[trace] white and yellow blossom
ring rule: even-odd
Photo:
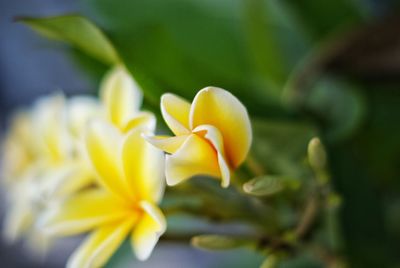
[[[173,94],[164,94],[161,99],[161,108],[162,114],[168,126],[175,135],[174,137],[154,136],[156,137],[146,136],[146,140],[169,154],[166,157],[166,177],[168,185],[174,185],[195,175],[206,175],[221,178],[223,187],[227,187],[230,182],[231,171],[237,168],[246,158],[252,141],[252,132],[249,117],[246,109],[240,101],[230,93],[220,88],[208,87],[199,91],[191,104],[185,100]]]
[[[2,171],[2,176],[4,181],[4,185],[7,189],[6,196],[8,208],[6,214],[4,228],[3,232],[8,241],[14,241],[24,235],[28,237],[28,242],[35,245],[34,249],[38,252],[45,250],[48,241],[35,226],[37,215],[43,210],[43,188],[48,172],[53,171],[60,165],[64,165],[65,156],[69,154],[67,138],[64,126],[64,114],[63,112],[64,100],[62,95],[54,95],[42,99],[36,103],[32,110],[18,113],[12,123],[12,126],[5,139],[5,144],[3,148]]]
[[[68,261],[68,267],[102,267],[129,234],[135,254],[139,260],[147,259],[159,238],[166,228],[165,218],[157,206],[163,194],[164,187],[163,168],[163,157],[161,152],[146,142],[141,136],[141,131],[137,129],[123,135],[116,127],[109,123],[100,121],[93,121],[90,125],[85,136],[85,147],[91,163],[97,175],[101,187],[84,190],[49,211],[47,217],[43,218],[43,228],[50,235],[57,236],[72,235],[92,231],[91,235],[87,239],[76,251]]]
[[[141,129],[144,131],[154,131],[156,120],[154,115],[149,112],[143,112],[139,110],[142,100],[142,94],[139,87],[131,75],[127,72],[123,66],[114,66],[105,76],[100,87],[100,100],[93,97],[83,96],[77,96],[70,99],[66,106],[66,113],[69,141],[73,143],[73,154],[74,162],[69,164],[70,161],[64,161],[64,170],[60,170],[60,174],[65,174],[68,176],[54,176],[47,184],[48,191],[62,197],[71,194],[88,185],[95,182],[93,174],[88,171],[88,167],[84,156],[82,140],[83,133],[86,128],[89,121],[96,119],[106,120],[117,128],[121,133],[125,133],[133,129]]]
[[[101,99],[85,96],[79,96],[66,100],[62,94],[57,94],[40,98],[31,110],[18,113],[6,137],[2,151],[2,172],[1,176],[7,189],[7,197],[8,205],[4,228],[4,234],[9,241],[14,241],[24,235],[28,238],[28,242],[35,245],[34,250],[38,249],[40,245],[46,246],[50,240],[42,232],[37,223],[54,205],[86,188],[91,185],[98,188],[96,174],[87,158],[83,134],[89,122],[97,119],[105,121],[121,135],[126,134],[133,130],[142,131],[154,131],[155,125],[155,116],[148,112],[143,112],[139,110],[142,100],[142,95],[136,83],[123,67],[117,65],[104,78],[100,89]],[[149,199],[151,204],[158,200]],[[163,190],[162,182],[158,187]],[[145,200],[149,197],[139,197]]]

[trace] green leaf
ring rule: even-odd
[[[364,97],[357,85],[346,80],[335,79],[335,77],[330,77],[326,76],[321,78],[317,81],[309,94],[306,98],[306,107],[316,115],[324,123],[327,134],[327,139],[334,141],[338,141],[343,140],[354,134],[364,121],[366,113],[366,105]]]
[[[281,117],[282,113],[287,116],[281,104],[279,93],[289,72],[308,51],[307,47],[290,12],[275,0],[276,4],[249,3],[239,0],[204,1],[200,0],[176,0],[166,1],[162,0],[146,1],[116,0],[85,0],[86,9],[110,34],[120,57],[135,77],[143,76],[145,93],[158,101],[161,94],[166,91],[177,94],[189,100],[203,87],[212,85],[227,89],[244,103],[252,115]],[[273,10],[270,5],[276,6]],[[257,19],[252,13],[256,13]]]
[[[369,6],[362,3],[364,1],[350,1],[346,0],[326,1],[315,0],[299,1],[284,0],[283,3],[287,5],[298,19],[298,23],[302,25],[314,38],[322,38],[327,36],[331,33],[338,30],[338,28],[362,22],[363,20],[363,13],[367,12],[364,7]]]
[[[238,238],[226,235],[200,235],[192,238],[191,243],[193,246],[202,249],[215,251],[213,250],[227,250],[236,248],[248,245],[252,242],[248,239]]]
[[[260,176],[253,179],[247,182],[243,185],[243,190],[247,193],[251,195],[260,196],[268,196],[273,195],[280,192],[281,191],[285,188],[285,186],[281,178],[274,176],[268,175],[264,175],[266,176]]]
[[[261,265],[260,268],[273,268],[277,267],[278,261],[278,260],[277,256],[273,255],[269,255],[264,261]]]
[[[267,175],[263,175],[254,178],[251,180],[243,184],[243,191],[251,195],[258,196],[268,196],[276,194],[280,192],[285,189],[297,190],[301,185],[301,181],[297,179],[281,176]]]
[[[114,64],[118,62],[118,56],[112,44],[101,30],[89,20],[84,17],[77,15],[61,15],[63,16],[58,16],[42,18],[33,18],[27,17],[19,18],[18,20],[26,24],[47,38],[53,39],[64,42],[104,63],[110,64]]]
[[[303,164],[307,156],[307,146],[311,138],[316,135],[316,130],[312,125],[304,122],[283,121],[253,120],[253,144],[251,152],[255,159],[258,159],[268,173],[269,174],[278,174],[285,177],[295,178],[301,180],[309,177],[310,173],[309,167]]]

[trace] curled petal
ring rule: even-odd
[[[172,154],[176,152],[186,140],[189,136],[190,135],[185,135],[170,137],[161,136],[157,136],[143,135],[144,138],[150,143],[154,146],[161,150],[170,154]]]
[[[164,119],[166,123],[173,133],[178,136],[188,134],[190,133],[189,126],[189,121],[190,103],[183,99],[171,93],[166,93],[161,98],[161,111]]]
[[[127,219],[127,220],[102,227],[93,232],[77,250],[73,254],[68,261],[66,267],[71,268],[78,268],[103,267],[116,250],[117,250],[131,230],[137,218]]]
[[[209,125],[202,125],[197,127],[192,131],[202,136],[210,142],[213,146],[217,153],[218,163],[220,169],[221,177],[221,183],[222,187],[228,187],[230,182],[230,172],[229,167],[225,159],[224,145],[222,136],[218,129],[213,126]]]
[[[217,154],[212,145],[203,138],[195,134],[191,134],[179,149],[174,154],[166,156],[166,171],[165,171],[167,183],[169,185],[175,185],[195,175],[207,175],[215,177],[220,177],[220,170],[219,168]]]
[[[144,213],[142,217],[136,226],[132,234],[131,239],[132,246],[136,255],[139,260],[145,260],[149,257],[161,235],[165,232],[166,228],[166,221],[164,216],[158,207],[148,202],[141,202],[141,206],[144,211]]]
[[[131,75],[121,66],[117,66],[107,73],[101,85],[100,95],[106,107],[106,112],[109,119],[112,123],[122,129],[128,121],[137,113],[142,102],[142,93],[138,85]]]
[[[123,175],[121,159],[121,150],[123,138],[118,131],[118,130],[111,125],[101,121],[93,121],[87,129],[84,139],[85,145],[89,160],[97,173],[100,183],[104,185],[106,188],[117,196],[122,197],[130,197],[130,193],[128,185]]]
[[[123,145],[122,154],[125,177],[136,199],[144,200],[148,200],[152,202],[158,202],[161,198],[163,194],[165,185],[163,172],[164,170],[164,160],[162,152],[147,142],[141,135],[140,129],[132,131],[125,137]]]
[[[211,125],[215,127],[221,132],[223,139],[225,151],[228,162],[232,168],[238,167],[245,159],[249,151],[252,139],[252,132],[249,117],[246,109],[243,105],[237,98],[227,91],[216,87],[207,87],[198,92],[192,104],[190,114],[190,125],[192,129],[200,125]]]
[[[101,189],[93,189],[91,190],[87,190],[74,196],[62,203],[48,209],[48,210],[40,219],[40,225],[43,231],[52,236],[64,236],[78,234],[92,229],[105,224],[109,224],[123,219],[132,214],[128,207],[121,205],[120,200],[118,200],[107,192]]]

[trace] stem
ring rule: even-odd
[[[253,176],[258,177],[256,176],[260,176],[266,174],[266,171],[262,165],[253,155],[249,154],[245,162],[245,166],[249,169]]]
[[[295,230],[295,234],[298,239],[301,239],[305,237],[309,232],[315,220],[318,210],[319,207],[317,197],[313,194],[308,201],[303,215],[298,225]]]
[[[185,243],[185,244],[189,243],[194,236],[198,235],[199,234],[166,234],[162,236],[161,235],[160,241],[165,242],[183,243]]]

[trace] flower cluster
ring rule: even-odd
[[[89,233],[88,237],[69,259],[67,267],[102,267],[128,236],[134,252],[138,260],[147,260],[159,238],[166,231],[166,219],[158,206],[164,194],[165,182],[171,186],[197,175],[206,175],[221,179],[223,188],[229,186],[231,174],[245,159],[250,147],[252,135],[248,114],[244,106],[232,95],[223,89],[211,87],[203,89],[196,95],[192,104],[177,96],[170,94],[163,95],[161,99],[161,112],[174,137],[155,136],[156,118],[152,113],[140,110],[142,94],[136,82],[122,66],[116,66],[105,76],[100,89],[100,99],[87,96],[80,96],[67,99],[61,94],[55,94],[41,99],[29,110],[21,111],[16,115],[4,140],[1,169],[8,205],[4,231],[5,236],[10,242],[25,237],[35,248],[45,250],[53,238]]]

